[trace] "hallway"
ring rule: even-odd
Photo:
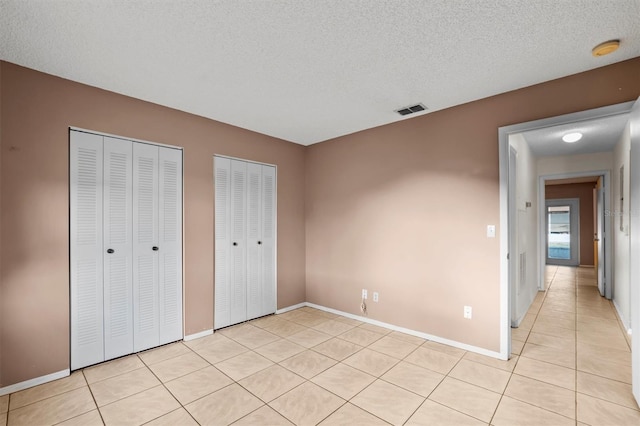
[[[631,393],[631,363],[630,340],[618,320],[612,303],[599,295],[593,269],[556,266],[547,266],[546,275],[547,293],[540,292],[519,328],[512,330],[512,353],[520,355],[505,394],[545,409],[577,419],[578,424],[603,425],[640,424],[640,411]],[[514,419],[513,424],[523,424],[522,419]]]

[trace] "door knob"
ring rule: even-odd
[[[237,246],[238,245],[237,242],[233,242],[233,246]]]
[[[263,243],[260,241],[259,241],[256,243],[260,245]]]
[[[159,249],[159,247],[155,246],[153,246],[152,249],[154,251],[158,251]]]
[[[109,249],[108,248],[107,253],[111,254],[115,252],[114,249]]]

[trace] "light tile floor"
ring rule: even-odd
[[[618,322],[611,303],[598,295],[592,270],[583,268],[547,267],[548,292],[538,294],[522,325],[513,331],[513,357],[508,363],[310,308],[303,308],[225,329],[207,337],[187,342],[180,342],[75,372],[69,377],[0,398],[0,426],[61,424],[66,425],[171,425],[220,424],[253,425],[346,425],[423,424],[478,425],[640,425],[640,411],[631,394],[629,341]]]

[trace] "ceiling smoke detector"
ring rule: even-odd
[[[407,107],[404,107],[394,111],[403,116],[404,116],[423,111],[427,110],[427,109],[422,103]]]

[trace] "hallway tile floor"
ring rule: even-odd
[[[66,378],[0,397],[0,425],[228,425],[355,425],[542,425],[640,425],[640,411],[631,393],[631,362],[629,340],[618,322],[612,303],[599,296],[591,268],[547,267],[548,292],[538,294],[520,327],[513,330],[513,356],[508,362],[498,360],[307,307],[234,326],[196,340],[180,342],[77,371]]]

